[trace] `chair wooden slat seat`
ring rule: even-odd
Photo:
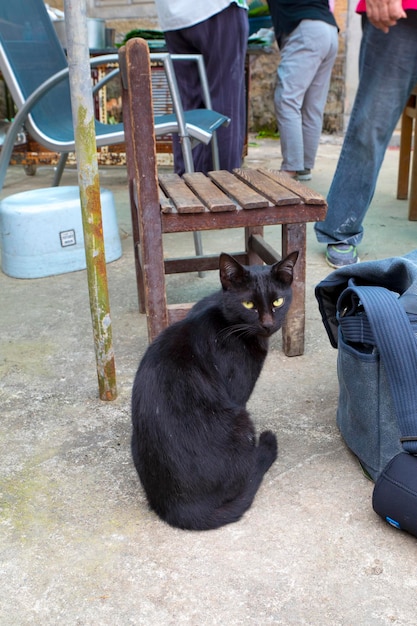
[[[323,205],[323,196],[315,191],[311,188],[293,179],[277,170],[260,168],[260,171],[267,176],[278,182],[289,190],[293,192],[300,197],[303,202],[308,205],[313,204]]]
[[[236,210],[235,204],[230,199],[213,181],[202,173],[197,172],[192,174],[184,174],[183,178],[197,196],[210,211],[218,212],[227,211],[232,211]]]
[[[269,201],[264,197],[255,191],[251,191],[245,183],[237,178],[230,172],[223,170],[209,172],[210,178],[215,181],[218,186],[227,193],[236,199],[237,203],[245,209],[262,208],[270,205]]]
[[[245,194],[240,190],[239,198],[243,203],[238,202],[238,198],[230,191],[230,197],[236,202],[233,204],[234,210],[220,211],[211,211],[201,203],[204,211],[194,212],[164,212],[161,216],[163,231],[168,233],[193,231],[197,226],[200,231],[231,228],[264,226],[303,223],[322,220],[321,215],[325,215],[326,205],[324,198],[320,204],[306,204],[301,197],[283,187],[280,192],[280,204],[272,204],[265,195],[259,194],[262,199],[262,208],[245,209]],[[170,201],[177,206],[181,200],[181,189],[170,188]],[[251,197],[252,188],[247,185],[248,197]],[[189,205],[193,204],[191,197],[193,192],[190,187]],[[187,175],[187,179],[192,180],[197,173]],[[232,174],[237,177],[241,170],[237,170]],[[195,205],[201,200],[195,195]],[[253,173],[257,170],[242,170]],[[288,202],[283,202],[284,198],[288,198]],[[236,178],[237,182],[242,179]]]
[[[164,192],[160,187],[159,192],[159,199],[161,211],[163,213],[169,213],[173,212],[174,208],[170,199]]]
[[[168,173],[159,175],[159,183],[163,191],[171,200],[179,214],[186,213],[197,213],[205,211],[205,206],[186,184],[183,178],[173,173]]]
[[[236,169],[234,173],[251,188],[265,196],[268,199],[276,206],[292,204],[300,204],[301,202],[300,196],[292,192],[278,181],[267,175],[263,171],[256,169]]]

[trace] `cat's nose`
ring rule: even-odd
[[[269,332],[273,330],[274,326],[274,319],[272,315],[266,314],[261,319],[261,324],[263,329],[267,332]]]

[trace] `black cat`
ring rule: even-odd
[[[179,528],[201,530],[213,529],[238,520],[251,505],[265,473],[277,458],[277,439],[271,431],[262,432],[257,445],[253,423],[245,407],[261,371],[268,349],[268,338],[280,328],[290,305],[293,268],[299,253],[294,251],[285,259],[271,266],[243,266],[226,253],[220,255],[220,276],[222,290],[199,301],[183,320],[165,329],[148,348],[139,366],[134,383],[132,397],[132,452],[134,462],[151,507],[164,521]]]

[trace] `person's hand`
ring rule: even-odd
[[[388,33],[390,27],[394,26],[400,18],[406,18],[407,16],[402,6],[402,0],[367,0],[366,5],[367,11],[367,17],[374,26],[386,33]]]

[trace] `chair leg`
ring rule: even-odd
[[[413,120],[404,112],[402,116],[401,123],[400,152],[399,153],[398,177],[397,188],[397,199],[408,199],[409,179],[410,158],[412,135],[412,126]]]
[[[68,157],[68,153],[61,153],[58,163],[56,167],[53,181],[52,186],[55,187],[55,186],[59,186],[62,176]]]
[[[254,249],[254,242],[255,236],[260,235],[258,236],[263,237],[263,232],[264,230],[262,226],[258,227],[245,227],[244,235],[245,237],[245,250],[247,258],[247,264],[252,265],[263,264],[263,259],[258,255]]]
[[[220,164],[219,153],[217,137],[216,132],[213,132],[211,143],[212,149],[213,170],[220,170]]]
[[[146,312],[145,299],[145,293],[144,278],[141,264],[140,253],[140,243],[139,220],[139,214],[135,199],[134,178],[129,178],[129,193],[131,213],[132,231],[133,245],[135,264],[139,312],[143,314]],[[128,163],[128,170],[132,162],[129,158]],[[133,171],[131,175],[133,176]]]
[[[22,123],[19,118],[19,114],[17,114],[16,117],[10,126],[5,137],[2,147],[0,157],[0,191],[3,187],[6,176],[7,171],[10,161],[17,136],[22,127]]]
[[[417,148],[417,119],[414,122],[414,144],[412,160],[411,175],[411,179],[409,200],[409,204],[408,219],[411,221],[417,221],[417,158],[416,154]]]
[[[193,232],[195,251],[197,256],[202,256],[203,254],[203,248],[202,241],[201,232]],[[203,275],[205,274],[200,272],[199,275]]]
[[[294,268],[294,277],[292,285],[292,303],[288,314],[282,328],[283,346],[284,353],[288,356],[298,356],[304,353],[305,308],[306,255],[306,223],[282,225],[282,255],[284,259],[292,251],[299,250],[299,255]]]
[[[188,174],[194,172],[194,164],[192,154],[192,146],[190,137],[188,135],[180,138],[185,170]],[[203,253],[202,237],[200,232],[193,232],[195,252],[197,256],[201,256]],[[204,277],[205,273],[203,272],[198,272],[199,277]]]

